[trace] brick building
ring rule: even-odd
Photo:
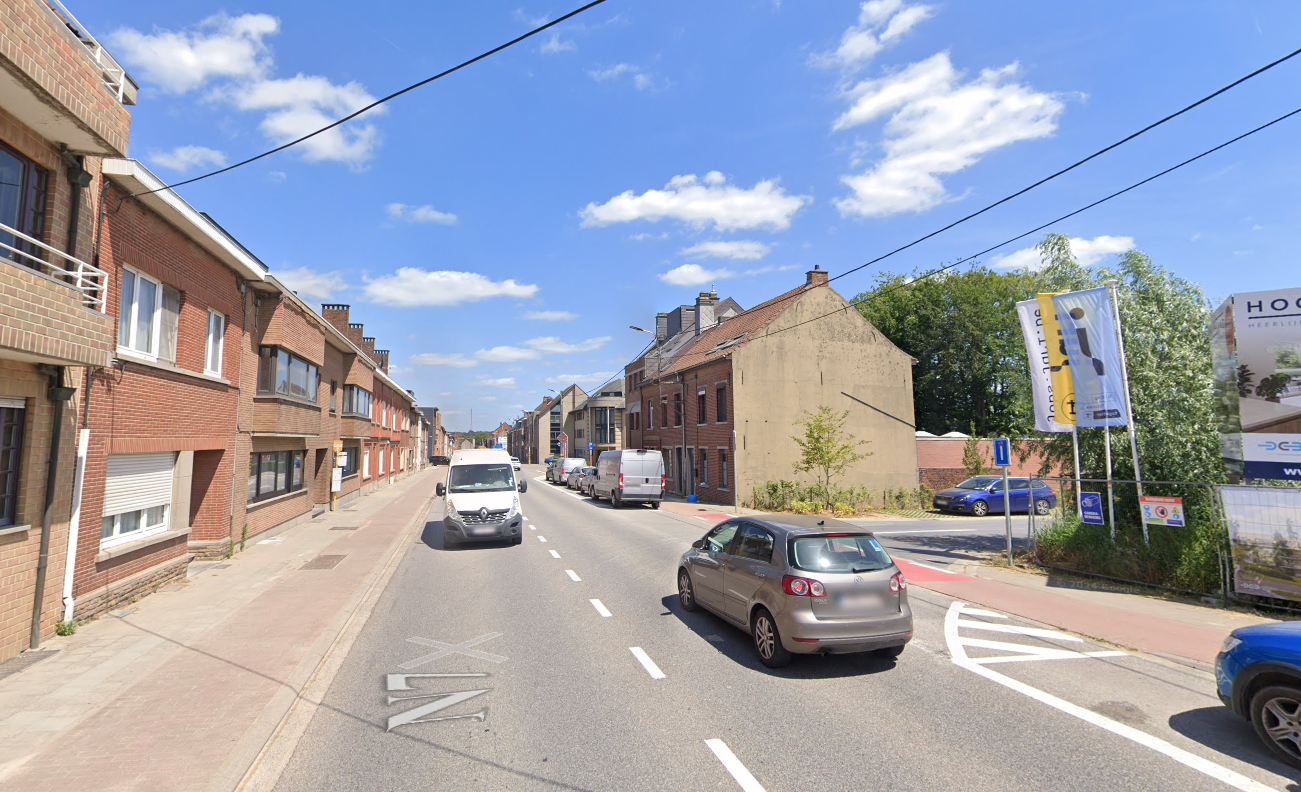
[[[576,456],[582,457],[592,465],[601,452],[623,448],[625,405],[621,381],[617,380],[602,385],[597,392],[577,404],[571,415],[570,423],[575,431],[570,446]]]
[[[919,481],[935,490],[951,487],[966,479],[969,475],[962,459],[970,437],[959,432],[952,432],[939,436],[924,432],[916,432],[916,438]],[[1050,475],[1062,475],[1060,471],[1050,465],[1037,445],[1037,441],[1016,441],[1008,470],[1009,475],[1026,477]],[[976,449],[987,472],[1000,472],[993,464],[993,440],[980,438],[976,443]]]
[[[627,447],[662,450],[669,490],[717,504],[744,504],[754,486],[770,480],[799,478],[791,466],[799,448],[791,438],[802,411],[825,405],[838,412],[849,410],[846,431],[867,442],[871,455],[850,467],[841,479],[847,485],[863,485],[878,490],[917,486],[917,472],[912,403],[911,357],[894,346],[828,285],[828,273],[815,268],[802,285],[746,311],[712,293],[701,292],[689,313],[686,306],[657,317],[655,346],[625,368]]]
[[[93,263],[93,231],[99,208],[100,157],[121,157],[126,150],[136,85],[75,19],[39,0],[6,0],[0,4],[0,662],[52,635],[63,609],[61,601],[80,434],[77,421],[88,368],[108,367],[113,348],[113,321],[105,312],[106,276]]]

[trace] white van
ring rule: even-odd
[[[436,495],[446,497],[444,525],[445,546],[468,541],[497,541],[509,539],[517,545],[522,543],[522,516],[518,493],[526,492],[527,482],[516,480],[508,451],[497,449],[456,450],[451,457],[446,480],[437,484]]]
[[[594,500],[609,499],[613,507],[618,508],[626,503],[649,502],[653,508],[659,508],[664,492],[664,463],[660,450],[636,450],[626,449],[602,452],[598,458],[591,486],[591,496]]]

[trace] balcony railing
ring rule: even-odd
[[[46,0],[48,6],[61,20],[85,47],[91,58],[99,68],[104,85],[117,99],[122,105],[134,105],[136,101],[136,85],[124,69],[65,7],[60,0]]]
[[[108,279],[105,271],[47,245],[0,222],[0,257],[6,257],[13,263],[25,266],[66,284],[81,293],[84,307],[103,313]],[[33,253],[29,249],[43,251],[50,257],[48,261]],[[32,248],[25,250],[16,245],[24,243]]]

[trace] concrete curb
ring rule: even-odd
[[[306,730],[380,596],[411,546],[408,542],[412,528],[423,521],[436,496],[432,492],[422,503],[414,516],[398,531],[380,564],[359,587],[355,595],[336,617],[300,668],[305,678],[297,693],[285,688],[269,702],[263,715],[244,742],[250,743],[233,752],[228,773],[220,774],[208,788],[214,790],[260,791],[273,789],[289,762],[300,738]],[[250,761],[237,761],[257,747],[257,753]],[[242,764],[245,770],[237,780],[232,777]],[[256,735],[266,735],[258,743]]]

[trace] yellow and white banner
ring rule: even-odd
[[[1033,299],[1016,303],[1017,310],[1026,346],[1031,378],[1036,430],[1046,432],[1071,432],[1072,425],[1055,421],[1056,411],[1053,399],[1053,385],[1045,325],[1038,300]]]

